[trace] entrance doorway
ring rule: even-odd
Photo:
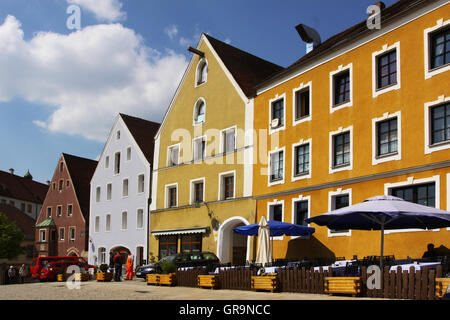
[[[249,224],[245,218],[239,217],[233,217],[228,219],[222,223],[219,229],[219,234],[217,254],[219,258],[222,263],[230,263],[233,265],[244,265],[247,260],[249,260],[250,237],[238,234],[233,231],[233,228]]]

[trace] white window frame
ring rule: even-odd
[[[295,203],[298,202],[303,201],[307,201],[308,203],[308,214],[306,218],[310,218],[311,214],[311,196],[306,196],[300,195],[296,198],[292,198],[292,203],[291,210],[292,212],[291,221],[293,224],[297,224],[297,222],[295,220]],[[303,236],[291,236],[291,239],[295,239],[299,238],[304,239],[310,239],[310,234]],[[311,224],[306,225],[309,227],[310,225]]]
[[[76,239],[76,226],[69,226],[69,241],[75,241]],[[71,230],[74,230],[73,238],[72,239],[72,234]]]
[[[178,198],[179,194],[178,189],[179,191],[178,184],[179,183],[173,183],[171,184],[166,184],[165,187],[165,208],[171,209],[172,208],[178,207]],[[169,189],[173,187],[177,188],[176,189],[176,203],[175,207],[170,207],[169,204],[170,200],[170,196]]]
[[[58,217],[62,217],[62,205],[58,205],[57,208],[56,216]]]
[[[96,189],[96,201],[97,203],[101,201],[101,186],[97,186]]]
[[[143,230],[144,228],[145,223],[143,222],[145,222],[144,215],[144,208],[140,207],[141,208],[137,208],[136,213],[136,229],[139,230]],[[139,211],[142,211],[142,225],[140,228],[139,223]]]
[[[299,124],[304,122],[311,121],[312,119],[312,81],[310,81],[304,85],[303,81],[299,86],[299,87],[293,89],[293,99],[292,97],[293,105],[293,110],[292,108],[293,114],[292,112],[293,118],[293,126],[295,126]],[[309,115],[296,120],[296,93],[303,90],[307,89],[308,87],[309,93]]]
[[[287,119],[286,110],[286,93],[284,93],[280,95],[276,93],[275,97],[269,100],[268,112],[269,116],[269,135],[273,134],[282,130],[285,130],[286,126]],[[272,103],[282,99],[283,101],[283,110],[284,120],[283,125],[278,127],[274,129],[273,130],[271,126],[272,116]]]
[[[129,178],[127,177],[122,180],[122,198],[128,198],[129,194],[129,185],[130,187]],[[125,188],[125,184],[126,185],[126,189]],[[126,191],[126,195],[125,193],[125,189]],[[126,184],[125,183],[126,180]]]
[[[434,152],[443,150],[450,149],[450,141],[443,142],[435,144],[436,145],[431,145],[431,119],[430,114],[431,108],[438,106],[438,105],[450,102],[450,96],[440,95],[436,101],[428,102],[424,104],[424,115],[425,123],[424,127],[425,139],[425,154],[430,154]]]
[[[430,54],[431,50],[430,43],[430,34],[435,32],[442,28],[444,28],[450,24],[450,19],[444,20],[444,18],[440,18],[442,19],[437,20],[435,25],[429,28],[424,29],[424,69],[425,79],[428,79],[436,75],[450,70],[450,64],[433,69],[430,69]]]
[[[329,73],[330,89],[330,114],[334,112],[342,109],[348,107],[352,107],[353,105],[353,63],[349,63],[347,66],[339,65],[337,70],[334,70]],[[346,70],[349,70],[350,86],[350,94],[349,92],[350,99],[349,101],[341,104],[337,105],[334,104],[334,92],[335,94],[334,87],[335,89],[334,82],[334,76]]]
[[[66,214],[68,218],[69,217],[73,216],[73,205],[72,203],[68,204],[67,205],[67,210]],[[72,209],[71,213],[69,215],[69,207],[71,207]]]
[[[199,163],[203,162],[206,158],[207,152],[207,142],[206,135],[202,135],[204,136],[199,136],[194,138],[192,141],[192,159],[193,163]],[[195,159],[195,154],[196,156],[195,149],[195,145],[197,140],[200,140],[205,142],[205,148],[203,153],[201,159]]]
[[[205,99],[203,97],[199,97],[201,98],[198,98],[194,105],[193,110],[193,125],[194,127],[202,124],[206,122],[206,109],[207,107]],[[204,104],[204,119],[201,121],[196,121],[197,112],[197,108],[200,101],[202,101]]]
[[[220,133],[220,147],[219,149],[221,154],[223,154],[232,153],[236,151],[237,147],[237,125],[235,125],[221,130]],[[225,149],[225,134],[232,131],[234,131],[234,148],[232,151],[228,151],[228,153]]]
[[[107,191],[106,193],[107,193],[106,197],[106,201],[111,201],[112,199],[112,183],[108,183],[106,187]],[[110,188],[108,191],[108,186],[110,186]]]
[[[380,95],[393,90],[397,90],[401,88],[401,63],[400,56],[401,58],[400,51],[400,40],[389,46],[385,43],[380,51],[372,52],[372,93],[373,99]],[[396,49],[396,68],[397,66],[396,75],[396,84],[387,86],[379,89],[377,88],[378,80],[378,67],[377,63],[378,57],[382,55],[391,51]]]
[[[65,227],[59,227],[58,230],[58,242],[62,242],[65,241]],[[63,230],[63,236],[61,240],[61,237],[61,230]]]
[[[128,211],[124,210],[123,212],[122,210],[121,217],[121,231],[127,231],[128,229]],[[124,226],[124,221],[125,221],[125,229]],[[124,220],[124,216],[126,219]]]
[[[179,144],[176,144],[168,146],[167,151],[167,157],[166,166],[168,167],[172,167],[176,166],[180,164],[180,153],[181,143],[177,143]],[[173,149],[174,149],[177,148],[178,152],[178,160],[176,164],[171,164],[171,154]]]
[[[120,174],[122,161],[121,160],[121,151],[118,151],[114,153],[114,165],[113,172],[114,176],[116,176]],[[116,155],[118,154],[119,156],[119,164],[117,167],[117,159]],[[117,171],[116,173],[116,169],[118,169]]]
[[[98,250],[99,261],[99,265],[106,263],[108,263],[106,259],[106,248],[104,247],[99,247]]]
[[[107,213],[105,216],[105,232],[111,232],[111,218],[112,218],[110,213]],[[109,225],[108,223],[109,221]]]
[[[190,180],[190,195],[189,200],[190,205],[192,205],[196,202],[194,202],[195,192],[195,184],[199,182],[203,183],[203,196],[202,194],[203,202],[207,201],[205,199],[205,177],[203,177],[199,178]]]
[[[124,160],[128,162],[131,161],[132,154],[131,156],[132,149],[131,147],[127,147],[126,152],[126,160]]]
[[[141,194],[145,193],[145,173],[140,173],[142,174],[138,174],[137,179],[137,194]],[[140,191],[141,184],[140,179],[140,177],[143,177],[142,186],[142,191]]]
[[[201,58],[197,64],[195,75],[195,82],[194,87],[196,88],[206,83],[208,78],[209,66],[207,59],[204,57],[202,58]],[[203,82],[199,83],[200,72],[200,68],[204,62],[205,65],[206,64],[207,71],[206,72],[206,76]]]
[[[233,194],[232,198],[233,200],[236,196],[236,170],[231,170],[233,171],[230,171],[219,173],[219,178],[218,199],[219,201],[230,200],[230,198],[226,199],[225,198],[225,189],[224,178],[227,177],[233,176]]]
[[[267,221],[271,220],[271,207],[275,206],[276,205],[281,205],[282,207],[282,222],[286,221],[285,220],[285,215],[284,217],[285,212],[285,209],[284,200],[281,200],[273,199],[273,201],[267,203],[267,213],[266,217]],[[284,239],[284,235],[280,236],[276,236],[270,237],[274,240],[282,240]]]
[[[390,161],[396,161],[401,160],[401,146],[402,142],[401,135],[401,111],[398,111],[394,113],[387,113],[389,112],[384,113],[381,117],[372,119],[372,165],[376,165],[382,163]],[[387,120],[391,119],[393,118],[397,118],[397,152],[398,153],[384,156],[377,156],[378,146],[378,136],[377,127],[378,123]]]
[[[291,157],[292,157],[291,161],[292,163],[291,167],[292,173],[291,180],[292,182],[300,180],[307,179],[311,178],[312,166],[312,138],[306,139],[308,140],[301,139],[298,143],[294,143],[292,146],[292,153]],[[299,146],[305,145],[309,143],[309,172],[308,174],[304,174],[297,176],[295,176],[295,148]]]
[[[47,242],[46,235],[46,229],[41,229],[39,233],[39,238],[40,242]]]
[[[345,128],[339,127],[338,130],[330,132],[329,135],[329,174],[331,174],[342,171],[349,170],[353,170],[353,125],[350,126]],[[333,167],[334,151],[333,138],[335,135],[347,132],[348,130],[350,134],[350,163],[347,165],[334,168]]]
[[[335,207],[335,203],[334,200],[336,196],[344,195],[348,195],[349,197],[349,206],[353,205],[352,204],[352,188],[349,188],[344,190],[341,188],[339,188],[335,191],[329,191],[328,194],[328,212],[332,211]],[[330,229],[328,229],[328,237],[339,237],[346,236],[350,237],[352,233],[352,230],[350,229],[346,232],[341,232],[337,233],[337,232],[332,233]]]
[[[100,216],[95,216],[94,231],[96,233],[100,233]]]
[[[109,168],[109,158],[110,160],[109,156],[106,156],[105,159],[105,167],[106,169]]]
[[[116,133],[116,140],[120,140],[121,134],[120,130],[117,130]]]
[[[403,187],[421,184],[430,183],[435,182],[435,208],[440,209],[440,175],[436,175],[426,178],[416,179],[412,176],[408,177],[406,181],[402,181],[394,183],[384,183],[384,195],[391,195],[391,189],[399,187]],[[401,229],[385,230],[385,234],[396,233],[410,232],[433,231],[438,231],[441,229],[432,229],[428,230],[420,229]]]
[[[268,187],[276,185],[283,184],[285,183],[286,167],[286,154],[285,147],[281,147],[283,148],[277,148],[273,150],[269,151],[268,158]],[[278,152],[283,152],[283,176],[281,180],[278,180],[271,182],[271,158],[272,154],[276,153],[280,153]]]

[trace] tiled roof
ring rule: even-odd
[[[339,48],[351,41],[355,41],[359,37],[375,31],[369,29],[367,26],[367,21],[365,20],[357,24],[329,38],[325,41],[318,45],[311,51],[302,57],[285,69],[273,75],[269,78],[261,82],[256,86],[257,88],[261,87],[265,84],[278,78],[301,66],[306,64],[328,52]],[[408,12],[408,11],[421,5],[435,1],[436,0],[399,0],[390,6],[381,10],[381,25],[382,25],[395,18]]]
[[[7,172],[0,170],[0,196],[2,196],[30,202],[42,204],[44,200],[49,187],[47,184],[40,183],[33,180],[29,179]]]
[[[34,226],[36,221],[15,207],[11,205],[5,204],[0,204],[0,213],[4,213],[8,220],[16,222],[16,224],[25,236],[25,240],[34,240],[35,236]]]
[[[204,34],[213,47],[216,52],[244,93],[248,97],[253,97],[255,94],[255,86],[260,82],[277,72],[284,69],[282,67],[234,47],[210,36],[211,35]]]
[[[47,219],[36,225],[36,228],[55,227],[56,226],[55,221],[54,223],[53,219],[49,218],[50,219]]]
[[[154,138],[159,128],[160,124],[158,123],[131,116],[120,113],[120,116],[133,136],[136,142],[150,164],[153,164]]]
[[[73,186],[81,209],[84,216],[87,217],[89,213],[90,189],[90,182],[93,174],[96,168],[98,163],[97,161],[63,153],[63,156],[69,173],[72,180]]]

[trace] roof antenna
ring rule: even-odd
[[[321,43],[321,41],[320,34],[314,29],[303,24],[298,24],[295,28],[302,39],[302,40],[306,42],[306,53],[308,53]]]

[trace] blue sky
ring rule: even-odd
[[[28,169],[37,181],[44,182],[51,179],[59,156],[63,152],[93,159],[99,156],[116,115],[120,112],[160,122],[191,56],[186,49],[189,45],[195,46],[202,31],[236,47],[286,67],[305,54],[305,46],[295,30],[296,24],[303,23],[316,29],[323,40],[367,18],[366,10],[375,0],[285,0],[281,1],[255,0],[163,0],[1,0],[0,5],[0,163],[0,170],[6,171],[12,167],[18,175],[24,175]],[[73,3],[81,8],[81,31],[69,30],[65,24],[69,16],[65,11]],[[391,5],[396,0],[388,0],[384,4]]]

